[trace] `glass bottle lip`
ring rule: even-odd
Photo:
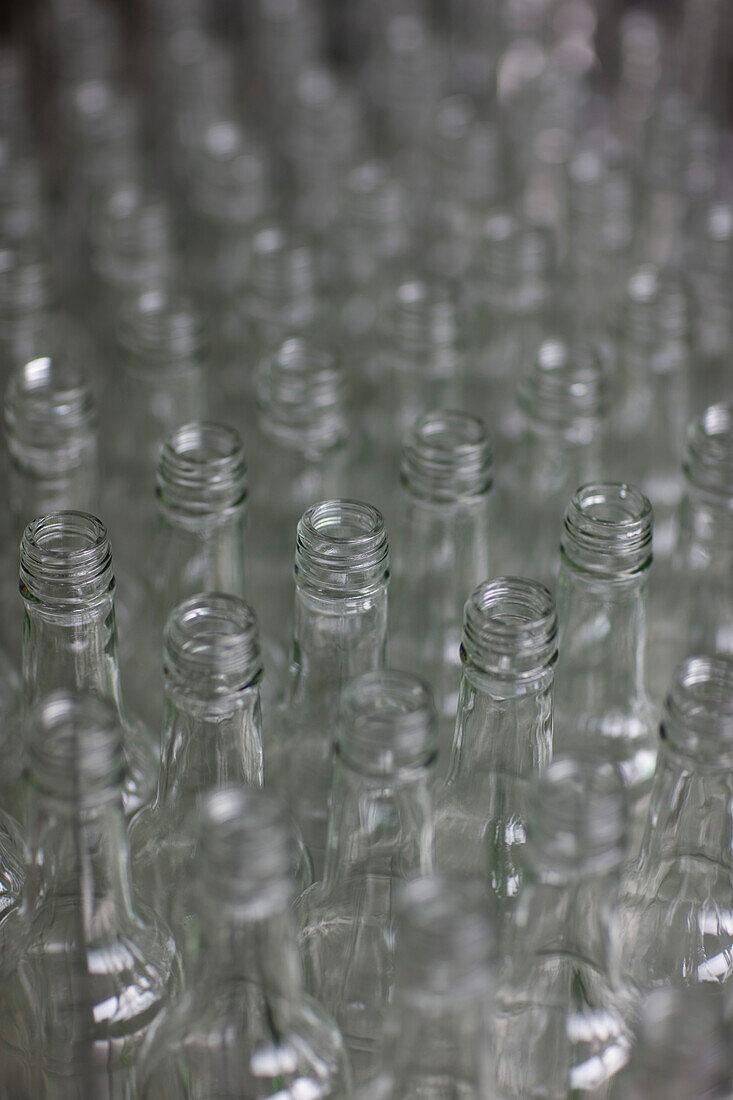
[[[685,659],[676,670],[665,703],[659,735],[673,749],[691,758],[711,762],[733,768],[733,658],[722,656],[692,656]]]
[[[617,580],[636,577],[651,565],[652,557],[653,514],[650,502],[640,490],[624,482],[599,482],[581,486],[573,496],[565,512],[561,541],[561,554],[563,563],[579,571],[608,580]]]
[[[620,769],[604,760],[591,756],[581,757],[556,757],[534,783],[534,796],[530,799],[527,827],[527,856],[530,864],[537,876],[563,879],[608,872],[620,865],[626,857],[628,840],[628,813],[627,798]]]
[[[251,286],[256,298],[290,309],[295,302],[299,312],[292,318],[294,322],[307,323],[315,313],[315,275],[314,256],[311,248],[297,239],[293,239],[278,223],[262,227],[253,237],[251,249]]]
[[[342,442],[348,434],[346,407],[346,375],[340,363],[322,346],[301,338],[293,338],[284,342],[274,354],[261,362],[257,373],[257,399],[261,425],[264,431],[283,446],[309,452],[328,450]]]
[[[20,591],[25,601],[59,611],[84,611],[93,609],[97,602],[110,598],[114,587],[114,576],[111,547],[106,528],[99,519],[88,513],[73,511],[60,511],[38,517],[27,526],[21,539],[20,568]]]
[[[157,468],[156,493],[161,512],[172,522],[186,526],[209,522],[217,523],[226,522],[243,514],[247,496],[247,471],[240,435],[234,428],[207,421],[193,421],[171,432],[162,444]]]
[[[422,377],[432,380],[449,380],[456,373],[458,361],[456,304],[450,288],[437,280],[427,281],[417,277],[406,277],[394,290],[390,290],[384,300],[381,327],[387,345],[399,359],[403,356],[409,361],[417,361]]]
[[[336,744],[337,756],[350,768],[364,774],[386,777],[430,765],[437,757],[437,714],[430,689],[419,679],[411,674],[392,670],[378,670],[358,676],[346,685],[341,694],[339,710],[339,731]]]
[[[192,695],[198,699],[221,701],[258,686],[263,672],[257,616],[251,606],[235,595],[220,593],[202,593],[180,603],[169,616],[164,633],[164,674],[166,689],[177,694]]]
[[[522,312],[540,308],[549,298],[554,258],[550,233],[542,227],[520,219],[510,209],[494,211],[485,221],[481,231],[479,256],[489,287],[504,300],[510,295],[516,298],[514,308]]]
[[[351,500],[330,500],[320,502],[309,507],[298,522],[295,557],[295,575],[298,588],[325,599],[338,600],[372,595],[385,588],[389,577],[389,541],[381,512],[371,505]]]
[[[692,423],[688,429],[687,446],[683,464],[683,472],[689,487],[715,503],[723,503],[733,510],[733,403],[719,403],[708,408],[701,417]]]
[[[607,373],[603,359],[597,348],[591,345],[572,347],[560,338],[550,338],[542,342],[530,371],[519,386],[519,405],[531,420],[562,427],[603,420],[607,417],[610,405]]]
[[[478,585],[465,604],[461,645],[462,662],[477,667],[481,672],[506,682],[525,682],[553,668],[557,658],[557,616],[554,598],[545,586],[531,579],[512,577],[501,577]]]
[[[164,282],[146,288],[142,293],[123,303],[118,316],[117,334],[120,345],[134,356],[133,362],[126,362],[125,369],[135,375],[148,374],[152,371],[164,377],[184,372],[198,374],[208,354],[208,343],[203,321],[192,303]]]
[[[63,358],[43,356],[24,363],[10,378],[6,392],[4,414],[6,439],[9,452],[18,465],[36,474],[48,476],[74,469],[93,460],[97,444],[97,418],[95,405],[84,373],[78,365]],[[54,469],[49,470],[49,461]]]
[[[197,839],[197,868],[201,876],[203,888],[196,893],[202,904],[222,905],[229,914],[234,909],[250,919],[264,918],[274,913],[288,910],[294,890],[291,874],[293,841],[281,804],[269,793],[242,787],[229,786],[208,791],[198,799],[195,823]]]
[[[115,709],[106,700],[94,695],[77,695],[59,690],[43,698],[32,710],[28,721],[29,739],[27,773],[34,794],[46,803],[52,803],[56,812],[73,814],[119,802],[121,810],[122,789],[126,771],[121,730]]]
[[[487,494],[493,485],[493,457],[485,426],[480,419],[459,411],[434,411],[419,418],[406,434],[401,456],[401,477],[403,484],[416,496],[435,503],[450,503]]]

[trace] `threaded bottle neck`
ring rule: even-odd
[[[332,500],[318,503],[309,508],[298,523],[295,558],[295,576],[298,587],[313,597],[329,600],[361,599],[386,588],[389,576],[389,542],[381,513],[373,506],[349,500]]]
[[[244,513],[247,495],[247,471],[240,437],[235,429],[209,422],[197,421],[183,426],[170,434],[162,445],[157,468],[156,493],[161,514],[172,524],[190,529],[214,527],[241,519]]]
[[[531,369],[520,389],[519,404],[530,420],[541,424],[570,430],[596,424],[609,416],[609,397],[607,377],[601,358],[597,350],[589,346],[573,348],[557,338],[543,341]]]
[[[111,548],[106,528],[97,518],[87,513],[67,511],[52,513],[38,518],[28,525],[22,537],[20,560],[20,589],[24,600],[38,607],[58,612],[83,612],[92,610],[100,603],[111,599],[114,587],[114,577]]]
[[[638,489],[623,483],[595,483],[581,487],[574,495],[566,511],[561,538],[561,562],[575,571],[610,581],[632,579],[647,571],[652,562],[652,542],[653,516],[650,502]]]
[[[262,673],[262,660],[257,619],[251,607],[236,596],[216,593],[209,593],[196,596],[178,605],[169,617],[164,634],[164,679],[167,694],[184,705],[191,700],[225,709],[233,709],[242,695],[259,685]]]
[[[557,617],[554,600],[550,592],[538,582],[521,578],[504,577],[478,585],[465,604],[461,650],[461,659],[465,667],[474,668],[485,675],[503,682],[529,684],[551,671],[557,661]]]
[[[542,228],[519,221],[511,212],[496,212],[485,222],[480,239],[480,257],[490,296],[503,301],[511,296],[512,308],[520,312],[538,308],[548,300],[550,294],[552,266],[552,250],[549,236]]]
[[[341,694],[338,738],[336,746],[337,757],[348,767],[366,776],[397,779],[401,774],[424,768],[434,762],[437,752],[437,717],[430,689],[416,677],[406,673],[379,670],[359,676],[346,685]]]
[[[429,284],[416,279],[401,284],[397,289],[386,319],[386,335],[398,354],[409,360],[417,360],[422,374],[428,378],[451,378],[455,373],[458,359],[456,309],[452,296],[447,288],[438,284]]]
[[[128,373],[146,376],[153,372],[163,378],[176,377],[183,371],[198,374],[207,356],[208,346],[202,321],[193,305],[188,299],[161,285],[146,291],[133,300],[124,304],[119,316],[118,337],[120,344],[134,357],[124,365]]]
[[[392,176],[386,163],[378,160],[372,160],[363,163],[351,171],[346,181],[343,219],[347,245],[351,237],[356,248],[366,248],[371,255],[387,258],[402,251],[405,241],[404,227],[407,221],[407,216],[405,195],[398,181]]]
[[[259,231],[252,242],[251,263],[251,284],[253,294],[263,308],[277,311],[291,325],[307,324],[315,313],[315,263],[313,253],[306,245],[290,240],[287,234],[279,226],[273,225]]]
[[[665,704],[660,731],[662,740],[674,750],[692,759],[733,769],[733,659],[726,657],[693,656],[688,658],[677,668]]]
[[[345,440],[348,430],[346,407],[346,379],[344,369],[326,350],[301,339],[292,339],[285,342],[273,355],[262,362],[258,373],[257,394],[261,425],[265,433],[284,447],[314,454],[329,450]]]
[[[654,355],[661,345],[689,340],[691,327],[691,312],[689,292],[683,279],[670,271],[665,271],[652,264],[644,264],[636,269],[628,280],[622,314],[623,334],[626,344],[644,356]]]
[[[683,462],[683,471],[689,490],[702,496],[709,502],[733,510],[733,404],[718,404],[708,408],[702,416],[689,427],[686,450]]]
[[[417,421],[407,434],[403,447],[401,461],[401,479],[404,486],[418,498],[435,503],[453,503],[464,499],[484,496],[490,491],[493,481],[493,456],[483,421],[464,413],[449,411],[428,413]]]
[[[18,467],[36,476],[53,476],[95,463],[97,448],[97,416],[90,389],[83,372],[74,364],[56,358],[44,357],[27,362],[11,376],[6,393],[4,413],[6,440],[9,452]]]

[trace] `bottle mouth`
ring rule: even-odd
[[[99,601],[110,597],[115,587],[111,547],[106,528],[99,519],[87,513],[63,511],[40,516],[27,526],[21,539],[20,568],[20,590],[24,600],[56,610],[82,611],[90,609]]]
[[[465,413],[453,411],[429,413],[419,419],[407,434],[402,452],[401,473],[403,484],[416,496],[435,502],[452,502],[471,497],[482,496],[490,491],[493,481],[493,456],[483,421]]]
[[[593,758],[559,758],[552,761],[535,783],[533,796],[529,802],[527,855],[533,870],[540,876],[575,877],[579,875],[604,873],[618,866],[626,856],[628,836],[628,814],[626,794],[620,769],[609,763]]]
[[[346,412],[346,379],[344,370],[329,352],[302,339],[289,339],[273,355],[261,363],[258,374],[257,391],[261,422],[265,432],[285,446],[305,451],[330,449],[346,438],[348,427]]]
[[[549,590],[538,582],[524,578],[502,577],[479,585],[467,600],[464,610],[461,656],[464,664],[470,663],[486,674],[505,682],[526,682],[552,669],[557,659],[557,616],[555,602]]]
[[[431,284],[414,279],[400,283],[389,305],[385,320],[386,335],[396,349],[410,359],[420,358],[420,371],[428,378],[447,379],[455,373],[457,360],[457,329],[455,304],[448,289],[440,284]]]
[[[342,693],[340,703],[339,732],[336,748],[338,756],[350,767],[365,774],[385,777],[432,764],[437,757],[437,714],[430,689],[418,678],[407,673],[382,670],[361,675],[347,684]]]
[[[121,345],[136,358],[126,369],[134,373],[146,373],[152,370],[159,374],[176,374],[185,369],[197,372],[207,357],[208,347],[203,322],[191,302],[173,292],[163,283],[147,290],[122,306],[119,317],[118,338]]]
[[[295,577],[299,587],[313,595],[328,599],[370,596],[385,587],[389,577],[389,543],[382,515],[374,506],[351,500],[332,500],[318,503],[309,508],[298,523],[295,558]]]
[[[690,308],[689,293],[682,278],[653,264],[644,264],[637,268],[629,277],[623,311],[623,324],[626,341],[630,341],[654,355],[661,339],[687,340],[690,335]]]
[[[481,252],[486,276],[492,288],[502,295],[510,293],[518,295],[517,308],[531,309],[539,307],[548,296],[553,263],[552,247],[549,234],[540,227],[521,221],[510,211],[497,211],[488,218],[484,225],[481,236]]]
[[[121,800],[125,769],[121,731],[115,710],[104,700],[96,696],[78,696],[65,692],[55,692],[42,700],[31,712],[28,727],[31,732],[28,753],[28,776],[35,795],[53,803],[58,811],[73,814]]]
[[[251,688],[259,684],[262,673],[262,660],[257,619],[252,607],[236,596],[217,593],[207,593],[192,597],[178,605],[169,617],[164,634],[164,673],[166,685],[177,692],[214,701]]]
[[[97,437],[97,416],[90,389],[80,368],[64,359],[41,357],[26,363],[12,375],[7,388],[5,403],[5,427],[8,450],[17,464],[39,475],[49,475],[74,469],[95,458]],[[49,471],[48,462],[54,466]]]
[[[302,303],[304,309],[303,322],[310,318],[314,310],[315,274],[313,252],[305,245],[291,239],[279,225],[271,225],[260,230],[253,239],[251,257],[251,274],[253,290],[260,299],[280,303]]]
[[[633,577],[646,570],[651,565],[652,553],[653,512],[650,502],[642,492],[629,484],[608,482],[584,485],[575,493],[565,513],[561,542],[562,561],[579,570],[610,580]]]
[[[552,425],[572,427],[578,423],[595,422],[605,419],[609,411],[609,395],[606,371],[599,352],[592,346],[571,347],[560,339],[550,339],[543,342],[530,372],[519,389],[519,405],[530,419]]]
[[[215,423],[201,421],[187,424],[172,432],[163,443],[158,463],[156,493],[162,512],[174,522],[197,524],[203,521],[226,522],[244,513],[247,495],[247,470],[240,436],[235,429]]]
[[[689,486],[707,496],[713,501],[727,504],[728,508],[733,508],[733,404],[720,403],[709,407],[700,418],[691,425],[688,432],[687,447],[683,465],[683,471]]]
[[[675,672],[670,690],[666,698],[660,733],[662,740],[689,757],[717,762],[727,761],[726,766],[733,766],[733,658],[721,656],[692,656],[683,661]]]

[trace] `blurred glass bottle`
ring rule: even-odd
[[[724,1018],[724,999],[720,986],[707,984],[690,988],[662,988],[647,994],[641,1006],[635,1042],[629,1065],[618,1077],[611,1094],[614,1100],[728,1100],[733,1093],[733,1069],[730,1052],[730,1024]]]
[[[392,671],[377,671],[357,677],[345,687],[341,697],[339,725],[335,748],[324,878],[299,899],[298,911],[308,987],[335,1017],[349,1050],[357,1084],[368,1080],[377,1072],[385,1009],[391,999],[394,981],[393,908],[396,885],[413,874],[430,872],[433,859],[432,784],[437,748],[436,716],[429,689],[416,676]]]
[[[179,981],[176,948],[170,933],[149,910],[137,907],[132,899],[128,852],[121,797],[125,765],[121,733],[114,707],[94,696],[78,697],[61,692],[48,695],[32,714],[28,770],[29,850],[25,906],[31,929],[25,967],[37,1016],[34,1042],[39,1098],[91,1095],[134,1097],[135,1065],[140,1046],[155,1017],[174,994]]]
[[[401,889],[397,904],[394,999],[385,1018],[383,1051],[380,1074],[355,1095],[360,1100],[420,1100],[428,1095],[434,1100],[448,1100],[459,1095],[464,1100],[488,1100],[493,1097],[492,1064],[489,1047],[490,1013],[495,990],[496,950],[495,935],[487,913],[486,896],[479,881],[438,874],[414,879]]]
[[[5,384],[12,373],[25,363],[46,353],[50,347],[57,347],[61,324],[57,290],[54,284],[54,273],[46,252],[31,241],[4,241],[0,250],[0,376]]]
[[[418,419],[404,438],[400,475],[399,519],[395,519],[395,553],[390,620],[390,664],[423,676],[432,686],[440,720],[440,760],[446,770],[452,742],[460,677],[460,646],[463,608],[467,594],[491,573],[490,545],[492,532],[491,493],[493,475],[491,450],[482,421],[458,412],[432,412]]]
[[[350,1072],[341,1034],[323,1008],[304,992],[292,909],[291,848],[289,832],[278,803],[263,793],[231,785],[201,795],[195,823],[196,849],[188,891],[194,910],[187,945],[187,963],[192,975],[187,992],[163,1018],[146,1043],[140,1070],[140,1096],[146,1100],[177,1100],[185,1096],[237,1100],[244,1096],[300,1095],[339,1100],[350,1094]]]
[[[624,902],[625,967],[641,990],[668,983],[727,982],[732,976],[733,916],[731,898],[732,851],[730,789],[733,774],[733,660],[723,657],[688,657],[677,669],[664,708],[660,732],[659,751],[647,823],[638,859],[627,875]]]
[[[558,591],[559,657],[555,675],[554,712],[554,751],[576,753],[590,749],[619,766],[629,790],[635,841],[644,821],[656,754],[656,715],[647,693],[645,674],[646,625],[646,590],[652,558],[652,508],[644,494],[627,484],[597,482],[579,488],[566,509],[561,538]]]
[[[710,204],[698,217],[691,228],[689,260],[694,289],[696,318],[695,335],[695,362],[691,377],[691,398],[693,411],[700,412],[709,405],[726,399],[728,394],[724,381],[728,378],[730,350],[733,340],[733,306],[730,290],[733,273],[733,203],[719,200]]]
[[[528,877],[518,898],[506,969],[498,985],[494,1038],[498,1094],[507,1100],[567,1100],[567,1096],[607,1097],[611,1080],[629,1058],[630,1037],[627,1023],[633,1004],[633,991],[622,982],[618,893],[621,865],[626,855],[626,812],[622,778],[615,767],[590,760],[564,758],[553,761],[537,783],[531,800],[527,847]]]
[[[262,359],[257,374],[257,430],[251,456],[252,488],[249,529],[251,576],[265,634],[285,650],[292,634],[293,585],[292,580],[293,539],[300,516],[313,501],[338,497],[350,489],[355,443],[347,412],[347,380],[341,363],[322,346],[306,338],[286,340],[276,351]]]
[[[439,868],[487,878],[500,921],[505,925],[514,908],[523,877],[523,864],[530,783],[548,764],[552,754],[552,684],[557,652],[557,617],[550,592],[536,582],[519,578],[502,578],[479,585],[466,603],[460,653],[463,667],[449,775],[436,800],[436,857]]]
[[[497,556],[502,569],[514,568],[519,574],[537,579],[554,588],[558,570],[557,551],[565,507],[574,489],[600,475],[606,450],[610,399],[607,374],[600,351],[593,345],[574,346],[553,337],[542,342],[530,368],[518,387],[517,402],[521,415],[521,429],[517,445],[499,483],[500,511],[504,522],[497,524]]]
[[[200,594],[176,606],[168,620],[163,639],[164,660],[162,674],[165,692],[161,766],[155,800],[136,815],[130,827],[134,882],[142,896],[156,912],[164,914],[179,939],[191,914],[176,908],[175,888],[189,874],[195,843],[188,822],[199,796],[207,789],[235,784],[259,789],[263,784],[263,759],[260,695],[262,664],[258,626],[254,611],[234,594]],[[300,837],[294,867],[302,890],[312,882],[311,866]]]
[[[63,511],[41,516],[28,525],[22,537],[20,559],[20,591],[24,605],[21,724],[5,731],[9,766],[2,785],[11,790],[23,757],[30,708],[47,693],[56,689],[95,694],[109,701],[123,731],[123,750],[126,764],[123,794],[125,813],[130,815],[153,796],[157,777],[158,755],[153,735],[142,724],[128,716],[122,702],[119,667],[114,595],[115,583],[110,542],[105,527],[96,517],[83,512]]]
[[[353,676],[384,667],[387,631],[387,589],[389,577],[389,542],[381,514],[372,506],[354,501],[332,500],[312,505],[299,521],[296,540],[294,624],[289,683],[282,704],[264,726],[268,783],[283,792],[312,854],[317,880],[323,872],[332,771],[331,749],[341,688]]]

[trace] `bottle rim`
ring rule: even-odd
[[[6,439],[9,452],[17,464],[39,474],[49,474],[48,463],[53,463],[53,473],[68,471],[94,460],[97,443],[97,414],[90,387],[84,373],[76,363],[62,357],[42,356],[26,362],[11,375],[6,391],[4,413]]]
[[[82,611],[94,608],[98,601],[111,597],[115,585],[111,546],[106,527],[98,518],[88,513],[73,511],[59,511],[38,517],[27,526],[21,539],[20,568],[20,591],[25,601],[54,610]]]
[[[207,521],[226,522],[243,514],[247,497],[247,470],[240,434],[232,427],[208,421],[194,421],[180,427],[169,434],[162,444],[157,468],[156,493],[160,509],[167,519],[185,526]]]
[[[698,655],[686,658],[676,669],[665,703],[660,729],[660,738],[672,748],[691,758],[703,760],[709,759],[733,768],[733,658],[721,655],[713,656]]]
[[[346,376],[342,366],[328,350],[315,342],[301,338],[293,338],[284,342],[272,355],[261,361],[257,374],[257,400],[261,426],[266,433],[284,446],[308,452],[330,449],[344,440],[348,433],[346,406]]]
[[[437,755],[437,715],[431,691],[427,685],[414,675],[394,670],[377,670],[360,675],[346,684],[341,694],[339,709],[339,730],[336,745],[337,756],[352,769],[369,775],[392,776],[416,768],[422,769],[433,763]]]
[[[204,323],[191,301],[171,288],[166,282],[162,281],[145,289],[142,293],[123,303],[118,314],[117,334],[120,345],[133,356],[132,360],[126,360],[124,366],[129,374],[162,377],[185,375],[198,375],[208,356],[208,340]]]
[[[683,472],[689,488],[699,492],[714,502],[725,503],[729,508],[733,508],[733,403],[718,403],[707,408],[700,418],[694,421],[688,429],[687,446],[683,464]]]
[[[565,513],[561,538],[561,555],[563,564],[597,577],[613,580],[635,577],[648,570],[652,560],[653,511],[649,500],[638,488],[622,482],[597,482],[581,486],[572,497]]]
[[[213,592],[198,594],[178,604],[169,617],[164,630],[164,678],[167,689],[202,699],[216,701],[259,686],[263,668],[257,616],[250,605],[238,597],[230,594]]]
[[[502,680],[523,682],[552,669],[557,659],[558,622],[555,601],[550,591],[538,581],[520,577],[499,577],[476,586],[465,604],[461,645],[461,662],[475,666],[483,673]]]
[[[467,498],[481,497],[489,492],[493,483],[493,455],[484,423],[478,418],[460,411],[442,410],[427,413],[416,421],[406,434],[401,457],[401,479],[407,489],[419,498],[438,503],[451,503]]]
[[[298,523],[295,558],[295,575],[298,586],[316,596],[335,600],[372,595],[386,587],[389,577],[389,541],[381,512],[371,505],[357,501],[336,499],[317,503],[308,508]]]
[[[531,369],[519,386],[519,405],[529,420],[570,428],[579,422],[603,421],[607,418],[610,406],[607,374],[604,362],[598,348],[591,345],[572,347],[560,338],[548,338],[541,344]]]

